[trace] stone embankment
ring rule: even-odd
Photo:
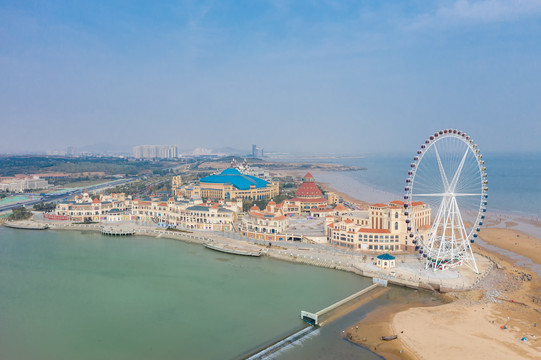
[[[19,229],[32,230],[43,230],[48,229],[48,225],[46,224],[42,224],[29,221],[15,221],[13,222],[9,221],[2,224],[5,226],[11,228]]]
[[[402,260],[397,261],[397,268],[384,270],[376,267],[370,256],[359,256],[359,254],[351,254],[331,248],[306,244],[274,243],[270,246],[251,242],[243,238],[232,238],[232,234],[221,234],[199,231],[173,231],[132,224],[123,224],[124,227],[129,226],[134,235],[149,236],[157,238],[166,238],[200,244],[206,244],[211,242],[216,246],[230,248],[245,252],[256,252],[276,259],[327,268],[351,272],[362,276],[385,279],[390,283],[417,289],[424,289],[443,292],[462,291],[474,288],[490,273],[494,265],[490,259],[480,256],[476,256],[480,273],[476,274],[470,269],[466,267],[445,272],[425,270],[422,262],[412,255],[404,255]],[[51,229],[62,230],[101,231],[104,226],[100,224],[79,224],[48,222]]]

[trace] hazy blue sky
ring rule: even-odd
[[[128,149],[137,144],[178,144],[181,148],[229,146],[248,149],[255,142],[268,150],[346,153],[393,151],[413,152],[425,137],[439,128],[462,128],[474,137],[483,151],[505,150],[541,151],[541,0],[357,1],[86,1],[0,1],[0,152],[29,151],[107,143]]]

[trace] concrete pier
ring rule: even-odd
[[[313,325],[320,325],[320,317],[333,310],[361,296],[382,285],[378,283],[374,283],[366,288],[343,299],[315,313],[311,313],[306,311],[301,311],[301,319],[306,320],[315,324]]]

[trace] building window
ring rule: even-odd
[[[399,218],[398,217],[398,212],[395,212],[395,219]]]
[[[398,230],[398,222],[395,222],[395,230]]]

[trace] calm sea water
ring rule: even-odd
[[[489,211],[517,212],[536,217],[541,216],[541,163],[541,153],[483,153],[488,176],[489,186],[489,201],[488,207]],[[317,160],[303,159],[301,161],[322,162],[359,166],[368,169],[364,171],[345,172],[345,174],[373,187],[389,192],[397,194],[401,199],[409,165],[412,161],[413,154],[368,154],[361,158],[344,158]]]
[[[316,311],[369,285],[370,280],[343,272],[283,262],[266,258],[248,258],[218,253],[196,245],[171,240],[140,237],[113,238],[94,233],[16,230],[0,227],[0,359],[32,359],[232,359],[303,326],[299,318],[300,310]],[[375,355],[359,347],[353,347],[347,351],[351,358],[375,359]],[[294,358],[306,358],[301,354]]]

